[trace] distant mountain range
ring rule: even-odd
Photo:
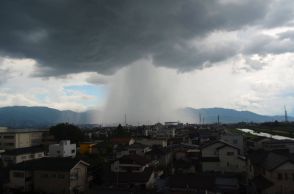
[[[284,121],[285,119],[284,114],[282,117],[281,115],[271,116],[257,114],[253,112],[247,111],[238,111],[233,109],[217,108],[206,108],[196,109],[188,107],[181,110],[181,114],[182,114],[184,118],[188,118],[189,120],[193,120],[199,123],[200,117],[201,114],[202,121],[204,117],[204,123],[216,123],[218,119],[218,115],[221,123],[228,123],[247,122],[254,122],[258,123],[277,120],[278,121]],[[288,120],[290,121],[294,121],[294,118],[288,116]]]
[[[91,111],[79,113],[72,111],[62,111],[46,107],[37,107],[15,106],[10,107],[6,107],[0,108],[0,126],[3,126],[11,128],[37,128],[48,127],[61,122],[66,122],[78,124],[91,123]]]
[[[46,107],[37,107],[15,106],[10,107],[6,107],[0,108],[0,126],[12,128],[39,128],[48,127],[61,122],[67,122],[77,124],[92,124],[93,111],[80,112],[68,111],[62,111]],[[261,122],[278,120],[279,121],[283,121],[285,116],[270,116],[260,115],[252,112],[246,111],[238,111],[233,109],[215,108],[205,108],[199,109],[189,108],[185,108],[180,110],[181,116],[186,119],[192,121],[199,122],[199,116],[201,113],[201,118],[204,118],[205,123],[217,123],[217,116],[219,115],[221,124],[222,123],[249,122]],[[294,121],[294,117],[288,117],[289,121]]]

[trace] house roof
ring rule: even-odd
[[[200,190],[217,191],[236,191],[239,187],[239,183],[237,178],[233,176],[229,176],[216,174],[201,173],[199,174],[179,174],[170,176],[170,180],[169,184],[171,189],[196,189],[202,191]]]
[[[258,177],[254,177],[252,180],[252,182],[258,190],[262,190],[261,191],[270,187],[274,184],[273,183],[264,177],[262,176],[256,176]]]
[[[254,151],[249,154],[248,157],[253,165],[259,166],[271,171],[275,169],[283,164],[288,161],[291,162],[292,162],[290,156],[291,155],[287,156],[275,153],[276,152],[270,152],[263,150],[256,150],[258,151]]]
[[[221,149],[225,147],[231,147],[235,149],[240,150],[239,148],[233,145],[228,143],[221,140],[214,140],[216,141],[211,141],[206,144],[202,145],[201,148],[202,149],[218,143],[222,144],[218,147],[215,149]]]
[[[68,171],[70,170],[80,162],[87,166],[88,166],[88,163],[78,159],[66,158],[42,158],[40,159],[32,160],[20,163],[15,165],[10,168],[13,170],[33,170],[56,171]]]
[[[135,154],[131,154],[129,155],[125,155],[118,159],[119,162],[123,164],[136,164],[145,165],[151,162],[150,160],[143,156],[142,156]]]
[[[129,144],[129,143],[131,139],[130,137],[113,137],[112,139],[111,137],[111,142],[114,144]]]
[[[109,174],[108,181],[110,181],[110,183],[118,183],[122,184],[123,183],[128,184],[133,183],[145,183],[149,181],[151,174],[152,176],[153,170],[150,168],[148,168],[144,170],[145,171],[139,173],[139,172],[134,173],[132,172],[112,172]]]
[[[186,188],[204,190],[209,189],[210,191],[215,189],[215,185],[214,183],[215,179],[214,176],[210,175],[196,174],[179,174],[175,175],[172,175],[169,182],[170,188],[177,188],[175,189],[182,188]]]
[[[258,142],[269,138],[261,136],[257,136],[255,137],[250,139],[250,141]]]
[[[133,143],[135,144],[131,144],[129,147],[129,149],[144,149],[148,147],[149,147],[149,146],[139,143]]]
[[[5,151],[3,154],[4,155],[15,155],[30,154],[43,152],[46,150],[42,147],[44,146],[32,146],[34,147],[18,148],[14,149]]]

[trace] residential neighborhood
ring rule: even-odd
[[[294,192],[293,182],[294,178],[294,158],[293,139],[282,140],[250,135],[233,130],[229,126],[220,124],[206,124],[208,125],[174,123],[158,124],[147,126],[131,126],[101,127],[90,129],[81,129],[71,124],[60,124],[46,130],[12,129],[2,128],[1,135],[1,145],[6,146],[9,140],[9,147],[2,147],[1,156],[1,173],[2,193],[102,193],[119,193],[123,192],[148,193],[199,193],[232,194],[239,193],[290,194]],[[107,136],[98,136],[100,130],[107,131]],[[68,139],[62,139],[63,130],[67,131]],[[163,130],[170,131],[172,129],[173,133],[172,137],[168,132],[163,136]],[[57,134],[55,128],[60,129]],[[48,139],[52,140],[48,143]]]

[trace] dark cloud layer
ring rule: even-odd
[[[201,52],[201,48],[190,47],[187,43],[192,39],[205,36],[209,33],[219,30],[234,30],[249,25],[256,25],[265,18],[269,20],[272,16],[268,14],[271,1],[265,0],[228,1],[204,0],[100,0],[4,0],[0,1],[0,55],[19,58],[23,57],[32,58],[38,61],[42,75],[46,76],[59,75],[77,72],[94,71],[104,74],[110,74],[122,67],[143,58],[151,57],[156,65],[171,67],[183,71],[202,67],[203,63],[221,61],[237,53],[234,49],[228,48],[212,53]]]

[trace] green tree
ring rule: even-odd
[[[83,135],[79,127],[76,126],[72,124],[66,123],[61,123],[51,127],[50,130],[50,134],[54,136],[56,140],[60,141],[61,140],[69,140],[72,142],[78,143],[84,139]]]
[[[116,136],[129,136],[130,135],[126,129],[125,128],[124,129],[120,123],[117,128],[115,130],[113,135]]]

